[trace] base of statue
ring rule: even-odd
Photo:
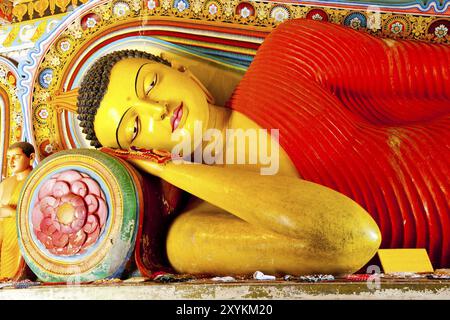
[[[313,283],[282,281],[264,281],[250,280],[224,283],[220,283],[209,280],[196,280],[180,283],[166,283],[144,282],[139,283],[127,282],[112,282],[82,285],[46,285],[30,283],[27,288],[19,288],[25,284],[8,286],[0,283],[0,300],[13,300],[17,299],[32,300],[39,299],[50,300],[54,299],[73,300],[112,300],[116,299],[137,300],[209,299],[262,299],[291,300],[342,299],[362,300],[397,299],[405,300],[416,299],[450,299],[450,280],[410,279],[383,279],[379,281],[372,279],[368,281],[361,281],[357,282],[336,280],[331,282],[319,282]]]

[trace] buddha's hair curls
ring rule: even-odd
[[[98,140],[94,131],[94,122],[95,116],[109,84],[111,71],[115,64],[120,61],[129,58],[142,58],[147,59],[170,66],[170,62],[162,58],[149,53],[137,50],[122,50],[110,53],[100,58],[92,65],[84,76],[79,89],[77,101],[77,105],[78,119],[82,128],[82,132],[86,135],[86,139],[90,140],[90,145],[98,148],[103,147]]]

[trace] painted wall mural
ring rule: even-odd
[[[7,24],[12,22],[12,13],[13,5],[12,1],[8,0],[6,0],[0,2],[0,26],[4,24]]]
[[[37,41],[43,38],[53,30],[56,26],[63,19],[64,15],[56,15],[47,17],[37,20],[33,20],[20,23],[9,24],[0,26],[0,55],[18,61],[25,59],[30,49],[32,49]]]
[[[41,18],[46,16],[50,16],[59,14],[67,12],[72,10],[78,6],[84,4],[90,0],[19,0],[16,1],[12,10],[12,15],[14,20],[20,22],[25,20],[29,20]]]
[[[220,21],[260,26],[272,26],[284,20],[291,18],[309,18],[341,24],[357,29],[362,29],[374,34],[392,37],[423,39],[440,42],[448,42],[449,13],[447,9],[449,5],[448,1],[347,1],[267,1],[219,1],[189,0],[175,1],[137,0],[133,2],[125,2],[117,1],[116,11],[122,11],[131,6],[145,14],[180,17],[210,21]],[[23,34],[34,42],[44,34],[40,31],[45,26],[41,26],[37,34],[32,31],[37,27],[36,22],[43,18],[57,17],[66,15],[76,8],[77,1],[34,1],[40,5],[53,6],[54,10],[43,10],[44,14],[31,23],[15,24],[14,28],[6,26],[0,26],[1,35],[0,42],[6,47],[12,46],[19,34]],[[25,1],[21,6],[30,6],[33,1]],[[58,11],[54,8],[65,8]]]

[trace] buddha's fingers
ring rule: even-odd
[[[133,165],[150,174],[160,177],[160,175],[163,169],[164,164],[160,164],[149,160],[135,159],[127,159],[127,162],[129,162],[133,164]]]

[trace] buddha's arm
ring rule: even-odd
[[[4,186],[4,181],[6,180],[4,180],[0,182],[0,207],[3,203],[2,198],[3,200]]]
[[[4,201],[3,197],[5,180],[3,180],[0,184],[0,200],[1,198],[0,207],[0,219],[10,217],[16,214],[16,208],[11,206],[4,203]]]
[[[16,208],[14,208],[11,206],[0,206],[0,218],[5,218],[13,216],[16,214]]]
[[[221,167],[198,164],[179,164],[169,163],[164,166],[144,160],[132,160],[130,161],[143,170],[158,176],[176,186],[250,223],[286,236],[299,239],[315,237],[319,241],[335,241],[339,239],[346,239],[354,237],[360,239],[364,238],[369,241],[379,241],[380,235],[377,225],[366,211],[352,200],[337,192],[325,187],[293,177],[285,176],[263,176],[253,172],[241,170],[230,167]]]

